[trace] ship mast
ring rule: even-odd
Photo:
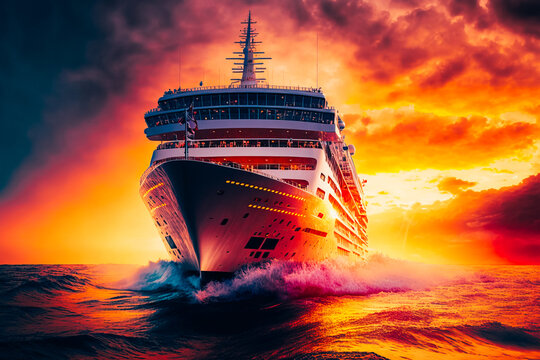
[[[246,21],[240,22],[246,25],[240,34],[240,41],[234,42],[239,44],[242,48],[242,52],[232,52],[239,57],[225,59],[230,60],[238,61],[233,64],[239,67],[233,67],[233,73],[242,73],[242,77],[231,79],[233,83],[240,81],[240,86],[256,86],[259,81],[267,80],[263,78],[257,79],[256,74],[259,73],[263,73],[266,68],[256,66],[264,64],[259,60],[269,60],[269,57],[255,57],[255,55],[265,54],[260,51],[255,51],[255,44],[260,44],[261,42],[255,40],[255,38],[258,34],[253,26],[251,26],[257,22],[251,20],[251,11],[249,11],[248,18]]]

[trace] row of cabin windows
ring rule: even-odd
[[[216,106],[239,105],[254,105],[287,106],[324,109],[327,105],[325,98],[290,94],[260,93],[222,93],[216,94],[189,96],[160,101],[159,106],[164,110],[182,109],[188,107],[193,103],[193,107]]]
[[[248,139],[238,140],[232,139],[234,140],[195,140],[190,142],[190,147],[199,148],[224,147],[281,147],[304,148],[316,148],[321,149],[322,147],[321,142],[317,141],[295,140],[290,139],[286,140],[276,139]],[[165,149],[180,148],[184,148],[184,141],[172,141],[163,143],[157,146],[157,150]]]
[[[194,110],[193,114],[196,120],[218,120],[241,119],[274,120],[283,120],[302,121],[329,124],[333,123],[334,119],[334,113],[330,113],[315,111],[304,111],[283,109],[251,108],[234,107],[230,108],[208,109],[202,109]],[[150,127],[174,123],[178,123],[179,119],[183,119],[184,112],[162,114],[146,118],[146,124]]]

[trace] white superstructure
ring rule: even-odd
[[[345,144],[341,133],[345,125],[333,108],[328,105],[320,89],[295,87],[269,86],[256,77],[256,73],[262,72],[260,52],[255,51],[255,33],[250,13],[241,37],[242,53],[238,51],[234,70],[243,74],[229,86],[182,89],[166,92],[158,101],[158,107],[145,114],[147,138],[162,142],[153,153],[150,167],[141,178],[141,194],[156,224],[172,258],[185,264],[188,269],[211,275],[233,272],[244,264],[272,258],[314,260],[340,255],[356,259],[363,259],[367,253],[366,216],[363,188],[357,177],[352,157],[355,147]],[[186,117],[197,120],[198,127],[192,140],[186,138]]]

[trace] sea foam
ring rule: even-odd
[[[333,259],[320,262],[302,262],[275,260],[243,268],[237,272],[232,279],[219,282],[211,282],[201,289],[197,278],[184,276],[181,266],[173,262],[164,261],[152,262],[141,268],[132,276],[122,282],[119,286],[124,289],[146,292],[161,292],[174,291],[189,295],[196,302],[230,301],[269,296],[285,299],[290,298],[317,297],[341,295],[362,296],[384,292],[400,292],[414,290],[421,290],[436,286],[467,280],[470,275],[456,267],[426,264],[394,259],[377,253],[372,255],[364,262],[352,263],[342,259]]]

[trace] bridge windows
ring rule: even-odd
[[[334,113],[319,112],[313,111],[304,111],[288,109],[276,109],[256,107],[233,107],[229,108],[220,108],[198,109],[194,111],[194,116],[196,120],[213,120],[246,119],[269,120],[277,120],[300,121],[321,123],[328,124],[332,124],[334,117]],[[158,114],[146,118],[147,127],[151,127],[170,124],[177,124],[181,122],[184,116],[184,109],[174,113]]]
[[[211,106],[211,96],[201,96],[202,104],[202,106]]]
[[[276,95],[274,94],[267,94],[267,104],[270,105],[276,105]]]
[[[226,93],[189,96],[184,96],[160,101],[159,105],[163,110],[176,109],[184,107],[188,107],[193,103],[195,107],[204,106],[245,105],[271,105],[293,107],[299,107],[323,109],[326,105],[325,99],[321,97],[308,96],[295,94],[263,93],[248,93],[242,92],[240,93]]]
[[[251,93],[249,93],[248,96],[248,105],[257,105],[257,94]]]

